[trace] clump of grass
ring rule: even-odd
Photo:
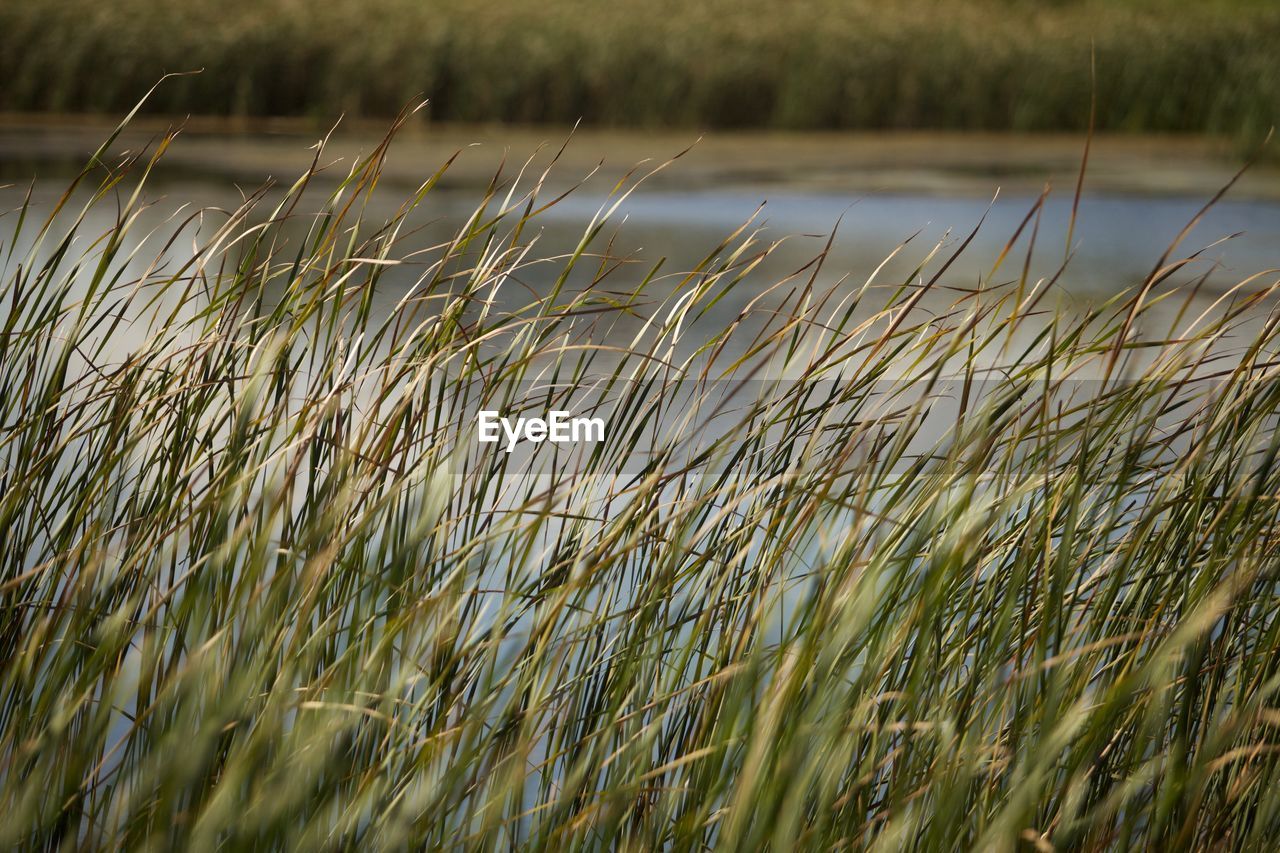
[[[411,243],[414,210],[430,201],[432,177],[387,220],[369,214],[385,144],[332,185],[315,169],[286,189],[141,234],[145,176],[156,154],[98,155],[48,217],[26,206],[10,215],[0,295],[7,309],[0,337],[0,839],[6,847],[383,848],[419,846],[822,848],[1261,847],[1280,829],[1276,781],[1277,579],[1276,283],[1250,279],[1202,315],[1172,280],[1184,272],[1173,253],[1130,292],[1081,316],[1045,313],[1052,284],[995,267],[978,288],[947,274],[958,248],[939,246],[908,281],[821,284],[820,261],[748,300],[737,321],[697,339],[688,326],[713,303],[734,298],[770,249],[748,228],[727,239],[653,305],[655,273],[608,257],[609,204],[567,256],[538,251],[539,179],[497,180],[453,240],[425,247]],[[479,400],[514,405],[517,389],[587,386],[610,423],[606,441],[529,477],[504,453],[472,453],[468,415]],[[1167,334],[1139,335],[1155,305],[1187,299]],[[730,383],[712,418],[679,396]],[[523,302],[509,293],[536,266],[555,283]],[[375,311],[373,295],[403,272],[393,310]],[[1036,206],[1007,254],[1032,251]],[[114,224],[88,234],[89,213],[107,207]],[[940,314],[920,307],[950,287],[955,300]]]
[[[303,4],[287,0],[179,0],[161,5],[145,0],[46,0],[0,5],[0,111],[123,111],[162,73],[203,68],[204,74],[174,82],[151,105],[170,114],[257,115],[394,115],[407,100],[429,96],[434,121],[586,122],[614,126],[1083,130],[1089,113],[1092,57],[1096,56],[1099,130],[1202,133],[1259,137],[1278,121],[1280,76],[1272,56],[1280,31],[1280,11],[1264,0],[1061,0],[910,0],[889,4],[867,0],[719,0],[601,3],[585,0],[463,2],[459,0],[356,0]]]

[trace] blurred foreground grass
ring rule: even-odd
[[[768,247],[743,229],[660,296],[645,269],[608,258],[608,206],[565,257],[538,250],[539,176],[497,182],[453,241],[411,249],[413,209],[430,198],[433,177],[389,220],[365,216],[385,148],[356,164],[336,191],[305,175],[290,189],[145,230],[138,184],[149,155],[102,150],[56,211],[12,210],[0,254],[0,734],[0,846],[30,848],[292,849],[519,846],[525,848],[930,849],[1265,847],[1280,831],[1276,689],[1280,687],[1278,345],[1275,275],[1246,280],[1202,315],[1190,310],[1193,285],[1177,247],[1131,290],[1082,318],[1051,313],[1053,281],[1026,281],[1021,260],[1037,243],[1037,205],[980,287],[946,273],[963,243],[923,249],[919,275],[880,283],[868,269],[830,286],[813,265],[748,300],[739,319],[701,340],[688,333],[702,313],[746,284]],[[555,460],[542,478],[520,476],[505,453],[467,455],[469,394],[507,410],[514,389],[582,387],[590,375],[609,436],[571,466]],[[708,431],[668,420],[686,411],[670,390],[757,376]],[[406,269],[393,311],[375,312],[372,292]],[[554,272],[554,287],[530,293],[520,283],[535,265]],[[1183,303],[1169,328],[1152,328],[1151,306]],[[943,314],[920,308],[926,293],[955,295]],[[949,406],[941,435],[921,428],[933,409]],[[103,231],[85,225],[104,206],[115,224]],[[785,382],[750,374],[762,362]],[[628,462],[639,445],[659,453]]]

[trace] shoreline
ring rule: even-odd
[[[785,187],[817,193],[893,193],[983,197],[994,192],[1037,194],[1049,183],[1056,193],[1073,192],[1086,139],[1084,134],[969,133],[902,131],[737,131],[573,129],[566,127],[409,123],[401,130],[389,154],[385,179],[395,183],[417,183],[458,152],[462,152],[441,182],[455,188],[484,187],[503,163],[509,176],[528,160],[533,168],[545,167],[568,139],[550,182],[570,185],[598,167],[597,179],[616,181],[639,164],[644,171],[689,149],[678,161],[649,179],[649,186],[691,189]],[[120,152],[152,145],[168,128],[181,127],[181,133],[164,158],[162,169],[218,179],[254,182],[295,177],[311,163],[311,147],[326,133],[310,119],[231,120],[203,117],[174,119],[146,116],[135,119],[113,147]],[[1084,192],[1092,195],[1203,196],[1206,200],[1228,183],[1246,160],[1232,141],[1207,136],[1098,134],[1092,141]],[[91,154],[119,121],[106,116],[72,115],[38,116],[0,113],[0,179],[10,182],[73,167]],[[391,122],[364,119],[339,122],[329,141],[330,161],[344,161],[374,148]],[[1230,192],[1235,199],[1280,200],[1280,163],[1255,163]]]

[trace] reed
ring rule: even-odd
[[[1096,56],[1099,129],[1116,131],[1203,132],[1258,138],[1278,120],[1280,77],[1272,56],[1280,33],[1280,11],[1263,0],[1060,0],[1054,3],[1025,0],[909,0],[889,4],[867,0],[719,0],[600,3],[589,0],[462,2],[458,0],[344,0],[304,4],[291,0],[180,0],[162,4],[141,0],[44,0],[0,5],[0,111],[124,112],[160,74],[204,68],[203,75],[175,81],[152,100],[150,108],[173,115],[314,116],[325,124],[340,114],[391,117],[408,100],[430,98],[424,117],[437,121],[589,123],[610,126],[1048,130],[1084,130],[1089,115],[1092,56]]]
[[[609,257],[610,204],[565,256],[540,251],[538,176],[498,178],[454,239],[425,247],[412,241],[415,212],[431,198],[432,177],[389,219],[369,214],[385,144],[334,183],[314,170],[231,211],[208,211],[143,232],[146,173],[169,139],[148,154],[99,152],[53,212],[23,207],[6,217],[0,343],[0,841],[7,848],[180,847],[194,849],[477,847],[653,849],[1265,847],[1280,828],[1275,736],[1280,630],[1277,614],[1277,330],[1274,275],[1244,282],[1209,313],[1179,312],[1173,327],[1147,333],[1152,307],[1190,298],[1177,245],[1144,282],[1084,316],[1049,312],[1052,281],[1025,281],[1020,260],[996,261],[979,287],[947,275],[956,245],[936,247],[907,281],[828,280],[818,258],[707,337],[688,329],[715,301],[736,298],[770,248],[747,226],[653,298],[663,274]],[[539,477],[519,475],[515,454],[469,452],[466,413],[482,400],[512,406],[517,389],[586,386],[610,429],[570,465],[542,443],[525,462],[550,461]],[[741,391],[715,408],[715,431],[679,417],[699,409],[673,396],[728,384]],[[554,283],[526,299],[516,283],[536,266]],[[1037,205],[1006,257],[1033,251]],[[372,298],[403,273],[390,311]],[[923,311],[926,298],[950,292],[950,310]],[[933,435],[925,424],[944,409],[946,428]]]

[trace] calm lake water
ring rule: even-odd
[[[1032,277],[1051,276],[1065,257],[1080,140],[1019,140],[1015,138],[747,137],[711,138],[642,186],[619,208],[605,237],[613,235],[612,252],[634,258],[637,266],[620,277],[617,285],[633,284],[661,257],[668,284],[752,216],[764,242],[788,238],[763,268],[738,293],[739,304],[727,304],[702,322],[727,322],[754,293],[802,266],[821,251],[836,224],[840,224],[819,283],[857,288],[898,245],[909,243],[876,279],[887,286],[901,284],[939,241],[946,245],[924,272],[928,276],[985,216],[985,224],[943,282],[953,288],[974,288],[985,276],[1048,180],[1057,183],[1042,216]],[[1058,305],[1087,307],[1140,283],[1169,244],[1237,165],[1230,155],[1179,142],[1098,141],[1071,245],[1072,259],[1059,283]],[[511,177],[526,155],[545,163],[558,145],[555,135],[536,131],[473,131],[483,144],[467,148],[468,130],[411,136],[395,149],[374,215],[391,215],[405,196],[455,149],[464,154],[421,209],[422,245],[445,237],[472,212],[493,169],[505,155]],[[269,177],[286,184],[308,164],[310,137],[298,135],[181,136],[149,183],[150,220],[157,224],[181,206],[230,208]],[[1258,169],[1207,214],[1180,246],[1178,257],[1203,249],[1199,261],[1177,277],[1184,282],[1208,273],[1203,302],[1247,277],[1280,265],[1280,180],[1274,170]],[[575,138],[553,172],[544,197],[578,182],[603,160],[605,166],[540,218],[539,255],[570,251],[625,169],[648,156],[655,163],[679,148],[676,138],[588,133]],[[32,180],[37,209],[46,209],[59,197],[70,175],[105,132],[99,128],[0,128],[0,202],[6,210],[17,206]],[[371,148],[375,139],[357,135],[335,142],[334,160]],[[1021,271],[1026,235],[993,282],[1007,281]],[[521,284],[535,293],[554,277],[556,268],[531,268]],[[89,222],[90,230],[109,228],[114,209],[104,205]],[[124,148],[144,146],[155,134],[135,134],[120,141]],[[15,217],[0,217],[0,240],[8,241]],[[393,304],[397,278],[390,275],[384,299]],[[538,141],[553,143],[536,154]]]

